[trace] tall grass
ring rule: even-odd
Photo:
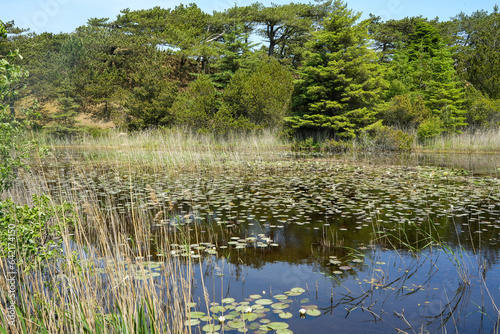
[[[74,154],[79,155],[77,159],[93,163],[120,166],[130,168],[147,168],[154,172],[159,168],[170,173],[178,173],[184,171],[217,172],[224,166],[230,166],[236,169],[243,164],[256,163],[266,160],[273,159],[278,155],[289,152],[289,145],[270,131],[266,131],[244,134],[229,134],[224,137],[218,137],[212,134],[200,134],[184,129],[161,129],[141,132],[123,133],[113,130],[100,137],[85,136],[74,139],[58,139],[39,133],[39,140],[41,144],[47,146],[60,153],[65,154],[70,158]]]
[[[454,152],[475,153],[500,152],[500,128],[494,128],[490,129],[468,129],[461,133],[443,135],[423,143],[416,142],[415,148],[419,150],[425,150]]]
[[[155,242],[151,218],[147,210],[139,209],[139,203],[132,203],[132,213],[126,227],[115,210],[108,210],[112,198],[98,199],[89,184],[76,177],[81,184],[77,185],[61,180],[58,185],[60,197],[51,196],[51,205],[55,206],[61,202],[74,203],[75,213],[73,224],[68,224],[60,217],[53,217],[51,224],[60,228],[64,255],[50,263],[39,262],[38,266],[29,271],[18,268],[19,273],[16,277],[15,301],[18,307],[15,325],[9,325],[7,302],[0,303],[0,333],[188,333],[192,330],[185,323],[191,308],[188,304],[192,299],[194,266],[199,265],[201,271],[201,263],[189,257],[181,259],[173,255],[176,249],[171,245],[180,244],[189,250],[192,242],[197,242],[200,226],[195,223],[171,229],[167,225],[157,226],[165,237]],[[48,193],[49,186],[46,181],[51,177],[42,169],[34,168],[30,175],[20,179],[16,186],[0,196],[14,198],[18,204],[27,203],[31,205],[31,194]],[[161,258],[161,277],[139,280],[134,277],[145,275],[152,258]],[[174,214],[171,209],[157,202],[158,209],[163,211],[167,217]],[[7,277],[8,269],[4,261],[0,261],[0,277]],[[0,288],[0,301],[7,301],[8,290]],[[86,169],[76,166],[71,166],[73,173],[87,173]],[[154,198],[154,191],[149,195]]]

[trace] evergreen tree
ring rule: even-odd
[[[436,28],[429,23],[420,20],[415,26],[414,32],[409,35],[407,43],[398,47],[394,54],[386,72],[386,77],[390,83],[386,96],[390,102],[380,107],[385,115],[391,114],[390,110],[397,105],[402,114],[402,96],[414,101],[423,99],[426,109],[410,107],[406,108],[406,118],[414,119],[410,123],[417,126],[425,122],[426,132],[433,135],[438,134],[442,131],[458,131],[460,127],[465,126],[463,105],[464,101],[464,94],[463,85],[457,74],[449,47],[444,44]],[[433,123],[437,124],[439,119],[439,129],[430,129]],[[415,110],[421,110],[420,116],[415,114]],[[430,118],[434,119],[434,122],[429,122]]]
[[[238,8],[240,7],[234,7],[224,13],[218,13],[219,20],[223,22],[224,28],[224,33],[220,40],[219,55],[213,63],[210,70],[214,84],[219,88],[224,88],[229,82],[238,69],[250,70],[255,68],[260,61],[259,54],[253,51],[253,48],[259,44],[249,42],[251,29],[248,21],[249,9],[246,7]]]
[[[500,65],[500,16],[499,7],[495,6],[493,12],[489,14],[483,11],[477,12],[470,16],[462,14],[456,19],[459,20],[459,30],[458,34],[462,39],[459,44],[461,53],[458,56],[458,62],[462,75],[479,90],[492,99],[500,99]]]
[[[325,20],[323,29],[313,33],[311,40],[305,45],[308,50],[305,54],[303,65],[299,70],[300,78],[297,82],[294,103],[295,116],[287,119],[290,126],[296,131],[310,130],[314,131],[323,130],[341,137],[354,137],[357,130],[371,124],[375,121],[375,112],[373,108],[380,99],[382,90],[385,84],[381,75],[382,68],[377,62],[377,56],[368,46],[367,21],[356,24],[360,14],[348,9],[341,1],[335,1],[335,9]]]

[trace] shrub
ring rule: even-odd
[[[430,116],[430,110],[426,107],[423,99],[418,95],[413,101],[408,95],[397,95],[392,98],[385,110],[382,111],[382,116],[385,124],[405,128],[413,128],[417,127],[419,123]]]
[[[437,116],[433,116],[423,121],[419,126],[417,130],[417,136],[419,140],[423,141],[431,139],[436,137],[442,134],[444,130],[444,125],[441,119]]]
[[[0,203],[0,252],[1,258],[9,259],[15,253],[15,263],[26,271],[46,265],[50,261],[62,257],[62,228],[68,224],[74,223],[72,205],[68,203],[60,205],[53,205],[47,195],[33,197],[34,206],[24,205],[15,205],[10,199]]]
[[[413,141],[413,137],[410,135],[400,130],[397,130],[391,127],[383,126],[384,127],[377,128],[373,137],[374,143],[376,150],[402,151],[409,151],[412,149]]]

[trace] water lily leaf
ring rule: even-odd
[[[194,311],[196,312],[190,312],[188,315],[191,319],[196,318],[200,318],[206,315],[204,312]]]
[[[229,304],[234,302],[236,300],[233,298],[225,298],[221,300],[221,303],[224,304]]]
[[[282,322],[271,322],[266,325],[267,327],[273,330],[285,329],[289,327],[290,326],[286,323]]]
[[[255,303],[261,305],[268,305],[273,304],[273,301],[269,299],[258,299],[260,300],[256,300]]]
[[[289,291],[296,293],[304,293],[306,290],[300,287],[294,287],[296,288],[293,288]]]
[[[222,306],[214,306],[210,308],[210,311],[213,313],[221,313],[226,311],[226,308]]]
[[[202,330],[208,333],[212,333],[216,332],[221,329],[221,327],[220,325],[208,324],[204,326],[203,325]]]
[[[252,313],[246,313],[243,315],[243,319],[248,321],[251,322],[255,320],[259,317],[258,314]]]
[[[183,323],[187,326],[195,326],[201,323],[200,322],[198,319],[190,319],[188,320],[187,320]]]
[[[250,298],[254,299],[258,299],[262,298],[262,296],[258,294],[253,294],[249,296]]]
[[[279,315],[280,318],[287,319],[292,318],[293,314],[292,316],[292,313],[288,312],[281,312]]]
[[[299,296],[303,293],[299,292],[286,291],[285,294],[287,294],[287,296]]]
[[[280,329],[276,331],[276,334],[293,334],[293,331],[292,331],[288,329]]]
[[[317,316],[321,315],[321,311],[320,311],[316,309],[307,309],[306,314],[310,316]]]
[[[236,321],[230,320],[232,321],[228,321],[227,324],[230,327],[236,329],[244,327],[244,325],[245,325],[243,321],[239,321],[235,320]]]
[[[259,329],[260,325],[257,323],[253,323],[249,325],[249,329],[251,330],[255,330]]]
[[[273,297],[279,300],[286,299],[288,298],[288,296],[283,294],[278,294],[280,295],[276,295]]]
[[[285,303],[276,303],[271,305],[271,307],[274,309],[281,310],[289,307],[289,305]]]

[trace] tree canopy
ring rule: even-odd
[[[78,127],[77,117],[82,113],[132,130],[153,127],[188,126],[200,132],[279,128],[292,135],[321,134],[338,138],[352,138],[373,128],[376,123],[420,131],[422,139],[444,132],[459,132],[468,126],[481,127],[497,126],[500,118],[499,97],[498,7],[491,12],[480,10],[469,15],[461,13],[449,21],[430,20],[420,16],[384,21],[372,15],[363,21],[359,13],[340,0],[327,0],[310,3],[273,4],[268,7],[258,2],[245,6],[235,6],[211,14],[203,12],[196,4],[181,5],[171,8],[156,7],[138,10],[123,9],[116,18],[90,18],[86,24],[69,33],[29,33],[9,22],[5,26],[6,36],[0,43],[0,53],[5,56],[9,50],[19,50],[25,57],[11,59],[9,64],[22,68],[8,86],[18,94],[5,94],[4,101],[13,115],[26,98],[37,98],[41,106],[42,118],[37,125],[59,135],[73,135]]]

